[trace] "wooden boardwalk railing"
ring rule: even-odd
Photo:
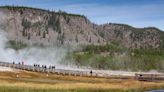
[[[51,73],[63,75],[78,76],[86,76],[91,77],[89,76],[96,77],[103,77],[101,76],[100,76],[97,74],[93,72],[94,73],[90,74],[90,71],[83,71],[71,70],[57,69],[48,68],[40,67],[35,67],[30,65],[16,64],[5,62],[0,62],[0,66],[8,67],[16,69],[24,70],[29,71],[36,72]]]
[[[90,71],[84,71],[72,70],[56,69],[49,68],[39,67],[35,67],[30,65],[16,64],[5,62],[0,62],[0,66],[9,67],[11,68],[23,70],[35,72],[50,73],[62,75],[75,76],[91,77],[101,77],[106,78],[121,79],[129,79],[133,77],[121,76],[117,77],[113,77],[110,75],[105,74],[101,73],[92,72],[92,73],[91,75]],[[148,74],[140,73],[136,73],[133,78],[133,79],[141,81],[157,81],[157,80],[159,81],[164,80],[164,74]]]
[[[135,75],[135,79],[141,81],[159,81],[164,80],[164,74],[148,74],[140,73],[136,73]]]

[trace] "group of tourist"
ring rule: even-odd
[[[55,65],[47,67],[47,65],[42,65],[42,66],[38,64],[34,64],[33,67],[37,68],[41,68],[45,70],[46,72],[47,69],[54,70],[55,70]],[[24,65],[24,64],[23,60],[22,62],[18,62],[18,65]],[[90,70],[90,74],[92,77],[93,72],[94,71]],[[13,63],[14,64],[15,64],[14,60]]]
[[[47,65],[42,65],[41,68],[54,70],[55,68],[55,66],[51,66],[47,67]],[[40,65],[39,64],[35,64],[32,66],[36,67],[40,67]]]
[[[24,64],[23,60],[22,62],[18,62],[19,65],[24,65]],[[13,64],[17,64],[14,62],[13,60]]]
[[[42,68],[46,70],[47,69],[54,70],[55,69],[55,65],[47,67],[47,65],[34,64],[33,67],[38,68]],[[15,63],[13,60],[13,64],[24,65],[24,64],[23,60],[22,62]]]

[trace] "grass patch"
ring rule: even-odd
[[[102,69],[121,70],[142,71],[157,70],[161,72],[164,72],[164,50],[162,49],[128,49],[119,45],[115,44],[106,44],[108,45],[101,46],[95,45],[91,45],[83,46],[83,48],[82,50],[73,52],[74,53],[69,53],[66,57],[66,59],[71,61],[78,66],[86,66],[94,68]]]
[[[7,48],[12,48],[16,50],[19,50],[27,47],[27,44],[24,43],[19,41],[20,42],[13,41],[15,40],[11,40],[7,42]]]
[[[49,74],[49,77],[46,77],[45,74],[41,73],[37,73],[31,72],[20,71],[19,74],[22,78],[26,78],[30,80],[29,81],[25,80],[26,81],[21,81],[17,79],[13,79],[16,77],[12,75],[16,73],[8,72],[0,73],[0,82],[1,80],[0,88],[0,92],[144,92],[145,90],[158,89],[163,88],[164,86],[164,82],[142,82],[131,79],[127,80],[116,80],[104,78],[85,77],[66,76],[51,74]],[[64,81],[65,79],[65,82],[63,82],[47,83],[46,80],[50,80],[53,81],[53,79],[56,80],[60,81]],[[38,78],[42,81],[44,80],[45,82],[38,82],[32,81],[31,83],[30,79],[34,80],[34,79]],[[77,81],[75,82],[66,82],[67,81]],[[9,79],[14,78],[11,80]],[[4,78],[5,76],[5,80]],[[134,85],[131,85],[132,84]]]
[[[99,88],[91,89],[43,89],[31,88],[27,88],[23,87],[25,88],[13,87],[6,87],[2,86],[1,88],[0,86],[0,92],[145,92],[142,90],[132,90],[134,89],[126,90],[112,89],[97,89]]]

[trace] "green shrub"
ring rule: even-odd
[[[28,46],[26,45],[28,44],[26,44],[22,42],[21,41],[17,42],[13,40],[10,40],[7,44],[7,48],[12,48],[16,50],[22,49]]]
[[[141,71],[139,70],[144,71],[155,70],[162,71],[164,68],[164,50],[152,49],[129,49],[122,47],[118,45],[112,44],[108,44],[103,46],[91,45],[83,46],[83,49],[80,51],[72,52],[68,59],[72,58],[71,59],[75,62],[74,63],[79,65],[77,66],[88,66],[99,69],[103,69],[122,70]],[[107,52],[111,53],[106,55],[105,56],[100,54],[102,53],[106,53]]]

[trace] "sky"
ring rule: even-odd
[[[142,27],[156,27],[164,31],[164,0],[0,0],[0,4],[1,6],[5,5],[26,6],[39,8],[53,10],[57,11],[60,10],[67,11],[65,12],[79,14],[84,15],[92,22],[97,24],[114,23],[119,23],[128,24],[132,26],[141,28]]]

